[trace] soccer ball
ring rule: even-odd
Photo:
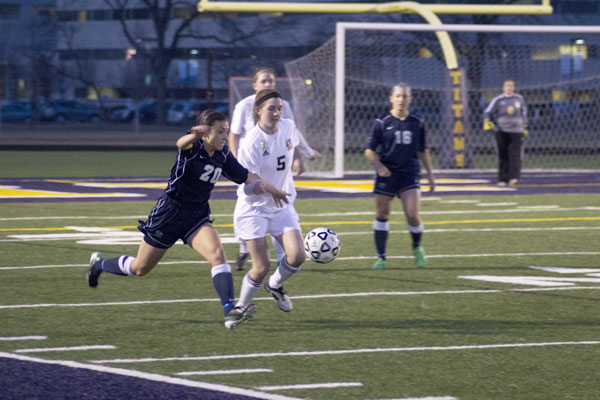
[[[308,258],[317,263],[328,263],[335,259],[339,253],[340,247],[340,240],[336,233],[330,229],[324,227],[320,227],[314,229],[307,234],[304,241],[304,248]]]

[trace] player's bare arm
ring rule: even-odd
[[[391,172],[390,171],[386,166],[381,163],[378,156],[374,151],[370,149],[366,149],[364,153],[367,159],[375,168],[378,176],[385,177],[391,176]]]
[[[246,192],[246,194],[252,194],[259,195],[257,194],[267,193],[271,194],[274,200],[277,207],[281,207],[285,203],[289,203],[288,197],[290,194],[279,190],[269,183],[263,180],[256,174],[252,172],[248,172],[248,177],[245,183],[248,186],[244,189]]]
[[[434,191],[436,186],[435,179],[433,172],[432,164],[429,149],[425,149],[425,151],[419,154],[420,159],[424,166],[427,172],[430,189],[431,193],[432,192]]]

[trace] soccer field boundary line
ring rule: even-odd
[[[449,295],[472,294],[492,294],[515,293],[579,290],[599,290],[600,286],[563,286],[559,287],[527,288],[497,289],[448,290],[437,291],[375,292],[364,292],[308,295],[302,295],[290,296],[291,299],[298,300],[307,300],[320,299],[384,296],[407,296],[430,295]],[[191,299],[149,300],[107,302],[103,303],[46,303],[32,304],[0,305],[0,310],[15,309],[60,308],[93,307],[118,306],[130,306],[162,304],[200,303],[211,302],[219,302],[220,300],[216,298],[193,298]],[[272,297],[256,297],[252,301],[272,301]]]
[[[425,233],[441,233],[464,232],[497,232],[542,231],[561,231],[584,230],[599,230],[600,226],[594,226],[590,227],[547,227],[499,228],[449,228],[427,229]],[[14,235],[12,239],[0,239],[0,243],[15,243],[45,241],[55,241],[84,240],[88,239],[92,234],[95,237],[104,237],[104,235],[99,233],[79,234],[74,234],[66,233],[57,235],[52,234],[30,235]],[[337,236],[373,235],[373,231],[361,231],[359,232],[337,232]],[[405,234],[406,230],[389,230],[388,234]],[[233,237],[233,233],[220,233],[220,238],[229,238]],[[140,242],[143,235],[140,232]],[[71,266],[80,266],[78,264]]]
[[[525,212],[541,212],[564,211],[600,211],[600,207],[594,207],[590,206],[571,208],[565,208],[553,206],[519,206],[519,207],[508,209],[498,209],[496,210],[484,209],[433,211],[420,210],[420,215],[467,214],[506,213]],[[148,215],[138,215],[136,216],[52,216],[30,217],[6,217],[0,218],[0,221],[16,221],[39,220],[67,220],[71,219],[76,220],[86,219],[91,220],[128,220],[146,219]],[[375,210],[371,211],[342,212],[326,213],[299,213],[300,218],[307,217],[345,216],[375,215]],[[224,214],[211,214],[211,217],[226,217],[233,218],[233,214],[228,213]],[[403,211],[392,211],[390,215],[404,215]]]
[[[549,222],[594,221],[600,221],[600,216],[596,217],[564,217],[542,218],[515,218],[493,219],[478,219],[456,220],[428,221],[425,222],[426,225],[441,225],[464,224],[493,223],[533,222]],[[342,225],[373,225],[373,220],[363,221],[365,220],[359,220],[355,221],[316,221],[300,222],[300,226],[319,226]],[[36,227],[32,228],[0,228],[0,232],[38,231],[77,231],[72,227]],[[110,226],[98,227],[98,229],[109,230],[137,229],[137,226],[131,225],[123,225],[119,226]],[[233,228],[233,224],[212,224],[216,228]],[[387,221],[391,225],[401,225],[406,224],[406,221]]]
[[[463,258],[486,257],[509,257],[513,256],[517,257],[528,256],[551,256],[574,255],[580,255],[584,256],[591,255],[600,255],[600,252],[538,252],[536,253],[501,253],[465,254],[426,255],[428,259],[443,258]],[[79,268],[84,267],[89,268],[89,264],[60,264],[58,265],[45,265],[33,266],[11,267],[0,267],[0,271],[7,270],[49,269],[75,267]],[[159,265],[195,264],[208,264],[207,260],[182,260],[180,261],[168,261],[160,262]],[[357,256],[353,257],[336,257],[336,261],[371,260],[376,259],[376,256]],[[388,254],[387,259],[414,259],[414,255],[398,256],[389,256]],[[228,263],[233,264],[236,260],[228,260]],[[278,260],[272,259],[270,260],[275,262]]]
[[[578,211],[600,211],[600,207],[595,207],[589,206],[583,207],[565,208],[554,206],[520,206],[513,208],[490,210],[481,209],[434,211],[421,210],[418,214],[425,215],[441,215],[480,214],[494,214],[511,213],[528,212],[526,213],[537,212]],[[147,215],[103,216],[79,216],[58,216],[24,217],[6,217],[0,218],[0,221],[5,221],[9,222],[14,221],[73,220],[135,220],[147,218]],[[324,213],[299,213],[300,218],[315,217],[336,217],[370,215],[375,216],[375,210],[371,211],[355,211]],[[233,214],[211,214],[211,217],[218,218],[233,218]],[[403,211],[392,211],[390,215],[404,215]]]
[[[513,343],[474,345],[439,346],[419,347],[366,348],[337,350],[299,351],[285,352],[255,353],[220,355],[153,358],[88,360],[90,363],[97,364],[143,363],[161,362],[168,361],[204,361],[259,358],[288,357],[305,357],[310,356],[333,355],[365,354],[374,353],[397,352],[432,351],[473,350],[501,349],[502,348],[523,348],[556,346],[579,345],[599,345],[600,341],[591,340],[589,341],[569,341],[547,342]]]
[[[224,385],[185,379],[140,371],[121,368],[104,366],[95,364],[89,364],[75,361],[65,360],[49,360],[41,358],[26,356],[4,352],[0,352],[0,358],[4,358],[41,364],[57,365],[72,368],[100,372],[164,383],[209,390],[236,395],[240,395],[267,400],[306,400],[304,399],[277,394],[263,392],[251,389],[245,389]]]

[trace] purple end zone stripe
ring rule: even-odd
[[[51,400],[78,399],[95,400],[138,399],[185,400],[189,399],[218,400],[251,400],[256,398],[237,394],[225,393],[201,388],[189,387],[108,373],[57,365],[43,364],[0,357],[0,387],[2,391],[0,398],[5,399],[40,399]]]

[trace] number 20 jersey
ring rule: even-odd
[[[389,114],[380,119],[375,119],[372,125],[370,136],[366,148],[376,151],[381,161],[392,173],[405,173],[420,174],[419,153],[425,152],[426,146],[426,142],[424,125],[422,119],[414,114],[409,114],[403,121]]]
[[[240,184],[246,181],[248,176],[248,170],[240,165],[226,145],[221,151],[216,151],[211,158],[204,148],[203,140],[199,140],[194,143],[192,148],[185,150],[179,150],[175,164],[171,171],[171,175],[165,193],[173,199],[185,203],[199,204],[208,202],[213,188],[221,175],[236,183]]]

